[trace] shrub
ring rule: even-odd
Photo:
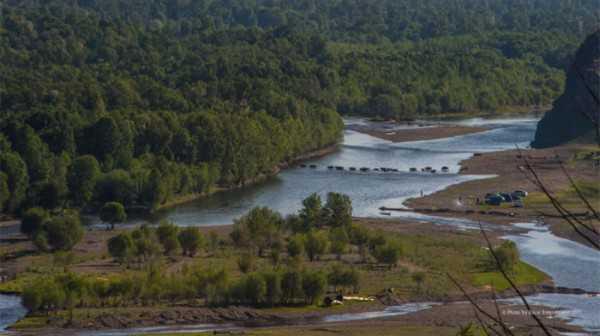
[[[382,246],[377,247],[374,252],[374,256],[376,260],[380,263],[387,264],[390,268],[396,265],[399,259],[401,252],[400,247],[393,243],[389,243]]]
[[[159,241],[163,248],[165,255],[170,255],[176,252],[180,247],[178,238],[179,228],[174,224],[170,222],[166,221],[162,221],[158,228],[156,230],[156,234]]]
[[[302,280],[302,287],[306,302],[309,304],[313,304],[325,293],[327,285],[327,280],[325,274],[319,271],[308,271],[303,273]]]
[[[329,238],[331,242],[331,252],[337,256],[338,260],[342,258],[340,257],[347,251],[350,239],[345,228],[332,228],[329,233]]]
[[[55,217],[50,220],[46,226],[47,237],[48,245],[55,250],[62,250],[66,251],[70,250],[83,238],[84,232],[79,216],[79,215],[73,212],[68,212],[63,215]]]
[[[302,273],[296,270],[289,270],[282,274],[281,282],[282,296],[282,303],[294,303],[298,299],[302,299],[304,298],[302,282]]]
[[[282,295],[281,279],[281,275],[277,272],[269,272],[262,274],[266,285],[265,302],[271,306],[275,305],[276,303],[280,302]]]
[[[356,269],[352,268],[347,268],[337,264],[332,267],[332,268],[327,277],[329,285],[334,286],[334,290],[337,290],[337,287],[347,288],[351,288],[354,292],[358,291],[360,279],[360,274]]]
[[[180,232],[178,236],[178,241],[181,246],[183,254],[184,255],[194,256],[199,249],[204,245],[203,237],[197,227],[187,227]]]
[[[328,239],[324,232],[317,232],[312,230],[306,235],[305,244],[306,253],[310,261],[319,260],[320,256],[326,253],[329,245]]]
[[[304,254],[304,240],[302,235],[295,235],[291,237],[290,237],[288,242],[287,249],[288,255],[291,257],[298,257]]]
[[[520,259],[519,251],[515,243],[511,241],[504,241],[501,245],[494,250],[494,251],[503,270],[507,272],[513,272],[514,268],[518,263]],[[498,270],[498,266],[492,255],[490,258],[490,270]]]
[[[237,262],[239,270],[243,273],[247,273],[255,270],[256,268],[256,258],[254,254],[250,253],[242,253],[239,257]]]
[[[122,263],[135,254],[134,251],[134,244],[133,240],[129,234],[122,233],[109,239],[108,244],[108,250],[110,254],[114,259],[120,263]]]

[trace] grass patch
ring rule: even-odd
[[[524,262],[520,261],[515,267],[512,274],[510,275],[512,280],[518,285],[538,284],[548,278],[548,276],[534,267]],[[510,288],[510,285],[500,272],[481,272],[473,275],[472,283],[476,286],[485,286],[489,285],[493,286],[495,290],[502,291]]]
[[[37,329],[43,328],[47,326],[47,317],[37,316],[30,316],[22,319],[18,321],[14,324],[11,327],[16,330],[20,330]]]

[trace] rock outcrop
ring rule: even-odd
[[[580,142],[589,143],[597,141],[597,130],[590,118],[597,122],[600,118],[600,105],[596,98],[600,96],[600,29],[587,37],[587,38],[576,54],[574,62],[568,71],[564,94],[554,102],[552,110],[546,113],[538,125],[535,138],[531,146],[535,148],[545,148],[571,142]]]

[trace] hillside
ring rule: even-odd
[[[597,98],[600,91],[600,30],[589,36],[576,53],[575,59],[568,73],[564,93],[554,102],[553,109],[547,113],[539,123],[532,146],[536,148],[546,148],[569,142],[583,142],[600,143],[593,123],[598,124],[600,113],[600,103]]]
[[[279,163],[338,142],[343,130],[340,114],[407,119],[463,113],[487,113],[550,103],[563,89],[564,67],[582,33],[593,26],[592,1],[575,1],[568,5],[560,1],[533,1],[524,7],[512,1],[487,1],[457,0],[454,6],[442,6],[439,0],[415,1],[360,1],[209,1],[65,1],[4,1],[0,3],[0,211],[13,214],[36,205],[51,209],[69,207],[94,209],[108,201],[119,201],[127,206],[153,209],[180,197],[208,192],[216,187],[240,186],[274,170]],[[560,11],[563,15],[559,23],[547,13]]]

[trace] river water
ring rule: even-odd
[[[345,131],[344,141],[337,152],[306,163],[317,165],[316,169],[296,167],[286,170],[265,182],[245,189],[221,193],[167,210],[156,215],[152,221],[166,218],[181,226],[200,226],[229,224],[255,206],[267,206],[284,214],[295,213],[300,207],[302,200],[312,193],[318,193],[324,198],[328,192],[338,192],[348,194],[353,201],[354,216],[375,217],[381,216],[379,206],[402,207],[405,200],[423,193],[429,194],[460,182],[485,177],[469,175],[458,175],[459,162],[470,157],[476,152],[487,152],[528,146],[534,135],[537,119],[514,119],[494,120],[470,119],[456,123],[492,128],[487,132],[437,140],[402,143],[394,143],[349,130]],[[345,171],[329,170],[327,166],[360,167],[386,167],[400,169],[399,173],[383,173],[372,171],[366,173]],[[450,174],[409,173],[411,167],[420,168],[430,166],[438,170],[443,166],[450,167]],[[346,124],[367,123],[360,119],[348,119]]]
[[[470,157],[475,153],[527,147],[535,132],[537,119],[503,119],[499,120],[469,119],[455,124],[489,127],[490,130],[480,133],[436,140],[412,142],[397,144],[352,131],[346,130],[344,141],[337,152],[306,163],[317,165],[316,169],[296,167],[284,171],[263,183],[245,189],[221,193],[158,213],[148,221],[155,222],[165,218],[181,226],[204,226],[228,224],[255,206],[267,206],[284,214],[294,213],[299,209],[302,199],[315,192],[325,197],[326,193],[332,191],[348,194],[353,202],[354,216],[381,217],[380,206],[402,207],[405,200],[423,193],[428,194],[464,181],[481,178],[486,176],[458,175],[459,162]],[[579,244],[563,240],[531,225],[521,225],[522,229],[530,230],[527,234],[507,236],[517,243],[524,260],[550,274],[559,286],[572,287],[600,291],[599,255]],[[531,297],[532,302],[562,308],[561,316],[572,319],[572,323],[583,326],[590,330],[599,328],[598,316],[600,299],[577,296],[545,294]],[[23,314],[18,298],[0,295],[0,330]],[[391,307],[381,312],[371,313],[367,316],[343,315],[329,317],[334,320],[351,320],[398,315],[429,308],[429,304]],[[443,218],[398,212],[397,216],[409,217],[442,225],[451,225],[461,229],[474,228],[477,224],[467,220]],[[366,173],[329,170],[326,166],[363,167],[387,167],[399,169],[398,173],[382,173],[371,171]],[[412,173],[408,172],[411,167],[420,168],[430,166],[439,170],[443,166],[450,167],[450,173],[440,174]],[[360,119],[348,119],[347,125],[367,123]],[[2,307],[14,307],[8,314],[2,312]],[[149,219],[132,219],[132,225]],[[203,331],[214,326],[198,326]]]

